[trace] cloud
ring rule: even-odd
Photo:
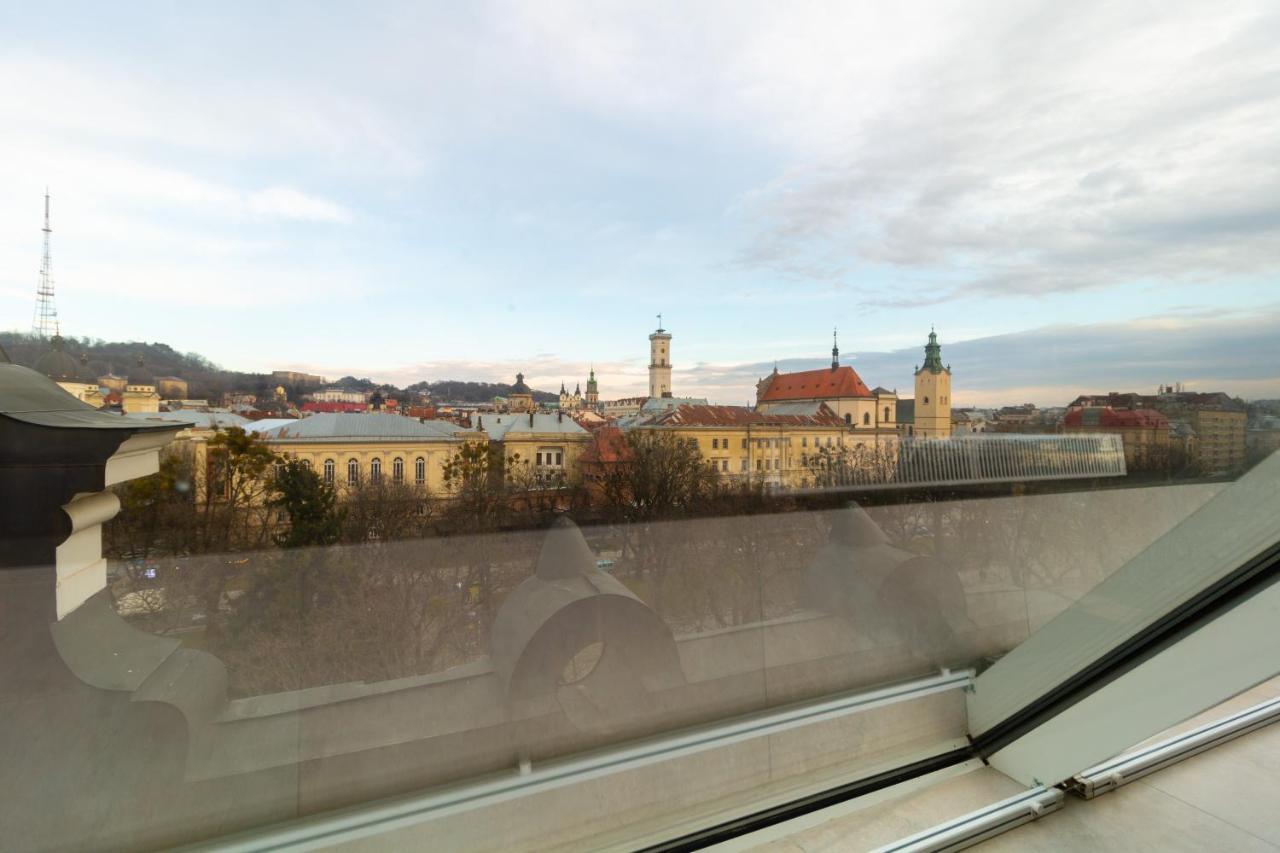
[[[300,220],[345,223],[352,221],[352,215],[347,209],[333,202],[286,187],[273,187],[248,194],[244,202],[247,210],[255,215]]]
[[[53,49],[48,57],[33,51],[30,43],[14,44],[0,60],[0,116],[44,141],[70,141],[103,153],[129,148],[151,157],[179,153],[186,158],[288,158],[289,162],[342,160],[345,168],[404,177],[419,174],[425,166],[422,152],[413,150],[413,134],[384,103],[359,96],[359,79],[350,81],[355,91],[318,86],[315,59],[264,75],[261,68],[218,66],[214,72],[202,60],[188,66],[190,55],[172,55],[190,42],[169,42],[156,48],[152,65],[139,68],[115,55],[102,56],[84,48],[61,56]],[[157,35],[145,25],[138,23],[134,33]],[[273,47],[283,52],[291,48],[272,36]],[[242,31],[227,48],[229,52],[242,45]]]
[[[1274,271],[1280,264],[1280,169],[1280,68],[1273,45],[1280,39],[1280,11],[1269,5],[1160,8],[1087,4],[1022,6],[1023,11],[957,23],[955,35],[912,69],[898,68],[895,98],[872,113],[859,106],[811,122],[814,142],[785,174],[743,198],[738,208],[754,236],[739,252],[738,263],[801,279],[816,257],[824,269],[880,268],[900,277],[940,269],[950,275],[931,288],[932,297],[1029,295],[1104,287],[1152,278],[1196,282]],[[851,102],[873,88],[849,81]],[[867,304],[899,307],[893,297]]]
[[[1219,390],[1249,398],[1280,397],[1280,303],[1249,314],[1193,307],[1128,322],[1046,326],[1026,331],[953,342],[940,330],[943,360],[953,369],[953,395],[957,406],[994,406],[1032,402],[1043,406],[1064,405],[1080,393],[1152,390],[1158,385],[1180,382],[1191,390]],[[519,371],[536,390],[553,391],[585,382],[592,363],[544,353],[523,359],[447,359],[386,365],[376,358],[295,362],[286,367],[333,377],[352,375],[403,386],[424,380],[448,379],[510,383]],[[773,370],[775,362],[722,363],[705,361],[678,367],[672,373],[676,395],[702,397],[723,405],[753,405],[756,382]],[[913,395],[913,374],[924,356],[922,344],[885,352],[843,352],[841,362],[852,366],[870,387],[885,386],[908,398]],[[647,394],[647,359],[594,362],[603,400]],[[779,359],[776,366],[784,372],[828,367],[827,359]],[[244,370],[276,369],[280,364],[238,364]]]
[[[957,405],[1001,405],[1030,401],[1042,405],[1064,405],[1080,393],[1153,389],[1160,384],[1182,382],[1194,390],[1220,390],[1251,397],[1280,397],[1280,305],[1243,316],[1211,310],[1198,314],[1186,311],[1121,323],[1051,326],[1010,334],[986,337],[952,343],[941,337],[943,359],[953,367],[953,392]],[[702,365],[676,380],[678,392],[703,395],[735,404],[754,397],[754,383],[773,369],[773,361],[731,365]],[[923,356],[922,347],[847,355],[843,363],[851,364],[870,386],[883,385],[909,397],[913,392],[913,373]],[[777,362],[782,372],[823,367],[828,363],[818,359],[787,359]]]
[[[584,391],[589,372],[593,366],[600,386],[602,398],[626,397],[647,393],[647,368],[643,362],[592,362],[564,359],[546,353],[523,359],[478,361],[461,359],[446,359],[388,365],[373,359],[364,362],[354,361],[299,362],[288,365],[287,369],[295,369],[335,378],[347,375],[365,377],[403,387],[421,381],[451,380],[502,383],[513,383],[517,372],[523,373],[527,384],[539,391],[558,392],[562,382],[570,392],[579,384]],[[245,366],[245,370],[262,370],[261,366]]]

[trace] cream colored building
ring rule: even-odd
[[[325,413],[275,426],[260,433],[261,440],[276,453],[302,460],[341,492],[363,483],[384,481],[420,487],[437,496],[447,496],[449,489],[444,480],[444,469],[466,442],[481,441],[498,446],[503,460],[516,459],[533,474],[577,476],[577,460],[591,435],[567,415],[540,413],[477,414],[470,430],[451,422],[359,413]]]
[[[925,361],[915,372],[914,436],[922,438],[949,438],[952,433],[951,404],[951,368],[942,364],[936,333],[932,329],[925,350]]]
[[[157,376],[155,380],[156,389],[163,400],[185,400],[189,394],[188,382],[180,377],[172,376]]]
[[[362,483],[383,481],[425,487],[428,492],[443,495],[446,491],[443,475],[444,467],[461,445],[467,431],[450,422],[361,413],[322,413],[274,427],[259,433],[263,443],[276,453],[303,461],[341,492]]]
[[[123,394],[129,380],[125,377],[110,372],[98,377],[98,384],[102,387],[106,388],[110,391]]]
[[[915,398],[897,400],[897,427],[902,437],[939,438],[948,438],[957,432],[957,424],[951,413],[951,369],[949,365],[944,366],[940,357],[940,346],[935,332],[931,330],[925,349],[926,358],[924,364],[916,368],[914,375]]]
[[[292,385],[322,385],[326,384],[326,379],[322,376],[295,371],[287,370],[274,370],[271,375],[277,382],[286,383]]]
[[[575,387],[575,391],[571,394],[567,392],[563,381],[559,393],[559,410],[566,412],[577,412],[584,408],[584,399],[582,395],[580,385]]]
[[[366,392],[336,388],[318,390],[308,395],[312,401],[319,402],[362,403],[367,402],[368,396]]]
[[[175,434],[167,452],[189,455],[194,482],[193,486],[196,499],[202,502],[209,497],[206,492],[209,475],[208,441],[220,431],[233,427],[248,428],[251,422],[241,416],[223,412],[215,413],[195,411],[153,412],[126,411],[124,417],[155,423],[181,423],[185,427]]]
[[[104,401],[100,386],[92,382],[59,380],[55,383],[61,388],[79,400],[100,409]]]
[[[1198,462],[1203,473],[1213,475],[1238,471],[1245,467],[1247,448],[1247,415],[1245,411],[1207,407],[1192,409],[1183,416],[1193,429],[1197,438]]]
[[[127,384],[124,391],[121,395],[121,405],[124,412],[151,413],[158,412],[161,399],[155,385],[140,383],[136,384]]]
[[[649,395],[651,397],[672,397],[671,334],[661,327],[661,315],[658,315],[659,327],[649,335],[650,347],[649,380]]]
[[[578,477],[578,460],[590,440],[591,434],[566,413],[546,413],[527,412],[476,415],[474,432],[486,434],[489,441],[500,446],[503,460],[514,459],[536,475],[551,477],[562,475],[568,480]]]
[[[632,397],[606,401],[602,405],[603,412],[606,418],[620,418],[638,415],[648,399],[647,397]]]
[[[819,466],[834,459],[866,458],[878,454],[881,461],[890,459],[897,442],[896,434],[888,431],[874,432],[851,427],[824,402],[790,403],[784,411],[765,412],[747,407],[704,405],[680,405],[635,424],[632,429],[669,433],[694,444],[713,470],[725,478],[762,481],[770,485],[787,488],[801,488],[813,486]]]

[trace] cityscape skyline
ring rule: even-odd
[[[0,141],[11,154],[0,167],[8,192],[1,207],[0,312],[16,330],[30,317],[40,246],[40,198],[51,185],[60,323],[64,334],[168,342],[240,371],[291,368],[402,383],[427,378],[509,381],[519,369],[550,391],[596,364],[605,397],[644,393],[644,336],[660,310],[675,332],[675,386],[721,402],[741,403],[773,360],[797,368],[823,364],[830,325],[842,328],[846,357],[872,384],[904,385],[931,324],[957,367],[958,404],[1054,403],[1082,388],[1142,389],[1173,381],[1255,397],[1280,396],[1275,343],[1264,333],[1280,316],[1274,288],[1280,232],[1280,186],[1269,141],[1280,131],[1268,71],[1280,15],[1264,3],[1165,15],[1087,4],[1062,21],[1034,2],[1013,7],[995,23],[945,5],[929,12],[813,6],[780,15],[766,6],[656,13],[482,4],[464,14],[441,8],[312,17],[300,6],[200,17],[178,30],[144,13],[68,4],[66,16],[19,7],[0,36]],[[333,51],[359,73],[334,75]],[[1056,357],[1056,377],[1026,368]]]

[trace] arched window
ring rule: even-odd
[[[884,409],[883,421],[888,422],[892,420],[890,412],[890,407],[886,406]]]
[[[925,396],[923,398],[923,403],[924,405],[928,405],[929,401],[929,397]]]
[[[313,465],[312,460],[308,459],[302,459],[302,464],[309,470],[313,470]]]
[[[847,413],[844,415],[844,419],[847,424],[851,425],[852,421],[852,417],[850,413]]]
[[[347,481],[349,485],[357,485],[360,477],[360,466],[358,460],[354,459],[350,459],[347,464]]]
[[[335,463],[333,459],[326,459],[323,464],[323,478],[325,483],[331,485],[335,482]]]
[[[418,457],[415,461],[415,483],[420,486],[426,484],[426,460],[422,457]]]
[[[863,425],[865,426],[871,424],[871,417],[870,413],[864,413],[863,418]]]
[[[393,460],[392,469],[393,480],[395,483],[399,483],[403,482],[404,476],[404,463],[402,458],[397,457]]]
[[[378,484],[381,480],[381,472],[382,464],[380,458],[374,458],[370,464],[370,479],[372,484]]]

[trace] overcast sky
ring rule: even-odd
[[[237,369],[300,368],[400,382],[443,378],[507,380],[521,368],[537,388],[573,387],[595,363],[606,398],[643,392],[648,340],[658,311],[674,335],[675,391],[743,403],[763,370],[823,364],[837,324],[843,352],[870,384],[907,389],[931,323],[953,368],[957,404],[1064,403],[1080,391],[1149,390],[1162,381],[1255,396],[1280,396],[1280,4],[1256,3],[555,3],[208,4],[178,8],[170,4],[4,4],[0,28],[0,328],[29,329],[34,301],[44,185],[53,192],[55,277],[64,334],[164,341]]]

